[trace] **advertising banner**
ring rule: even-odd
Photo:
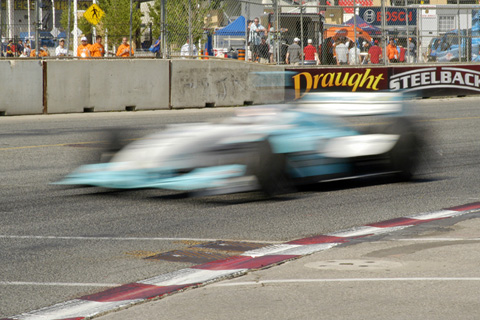
[[[383,90],[388,90],[388,68],[384,67],[360,68],[355,68],[332,68],[298,69],[289,69],[286,71],[294,71],[292,78],[292,82],[293,90],[287,90],[287,100],[298,99],[310,92],[341,91],[342,92],[363,92]]]
[[[385,12],[386,18],[386,26],[406,26],[408,21],[408,26],[413,26],[417,24],[417,9],[413,8],[409,9],[397,7],[387,7]],[[382,13],[380,7],[360,7],[359,10],[359,16],[368,23],[376,26],[380,26],[382,22]]]
[[[458,65],[431,66],[420,67],[416,66],[363,67],[331,68],[304,68],[286,69],[291,72],[291,87],[286,92],[286,100],[299,99],[309,92],[355,92],[398,91],[416,94],[423,97],[442,96],[452,96],[480,94],[480,65]]]

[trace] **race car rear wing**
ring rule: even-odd
[[[385,92],[357,92],[353,93],[341,92],[328,92],[324,93],[312,93],[306,94],[303,98],[291,103],[295,108],[306,109],[310,112],[340,116],[361,116],[403,114],[406,110],[405,95],[401,93]]]

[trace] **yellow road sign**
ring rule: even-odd
[[[84,16],[88,22],[89,22],[94,25],[97,25],[101,19],[104,15],[105,14],[103,10],[96,4],[93,4],[85,11]]]

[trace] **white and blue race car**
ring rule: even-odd
[[[81,166],[56,184],[90,186],[124,189],[153,188],[176,190],[205,194],[217,194],[261,190],[270,196],[292,190],[295,186],[323,181],[377,174],[388,174],[405,179],[411,178],[417,166],[421,146],[419,134],[405,113],[404,98],[401,94],[377,92],[373,93],[356,93],[351,95],[335,93],[307,95],[296,103],[239,108],[237,115],[222,122],[181,125],[177,125],[129,144],[119,150],[106,162]],[[343,116],[365,116],[369,115],[389,115],[388,122],[376,125],[355,127],[344,121]]]

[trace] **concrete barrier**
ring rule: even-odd
[[[47,95],[45,107],[48,113],[68,113],[92,111],[114,111],[169,109],[169,61],[154,59],[147,60],[79,60],[73,61],[53,60],[45,62],[46,74],[46,87]]]
[[[0,79],[1,83],[0,90],[0,115],[15,115],[38,114],[43,113],[43,71],[41,62],[31,60],[27,61],[11,60],[0,61]]]
[[[171,108],[203,107],[208,106],[235,106],[249,104],[276,103],[284,100],[284,78],[281,74],[278,78],[275,73],[283,72],[285,68],[281,66],[273,66],[250,63],[233,60],[172,60],[171,65]]]

